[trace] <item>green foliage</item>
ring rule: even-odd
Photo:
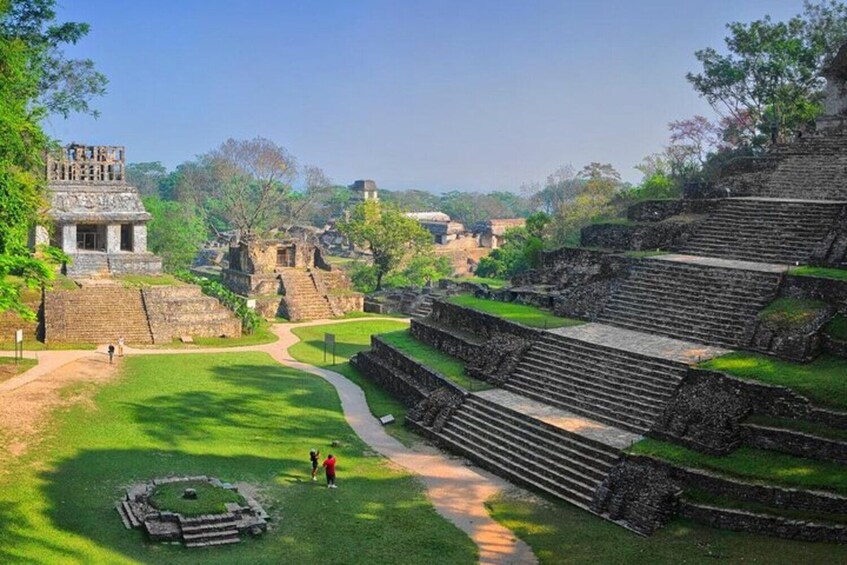
[[[431,254],[419,254],[414,256],[399,270],[386,276],[382,285],[389,288],[397,288],[413,286],[423,286],[430,282],[434,282],[452,274],[453,269],[449,259],[443,256],[437,257]]]
[[[207,235],[206,222],[201,213],[193,204],[163,200],[155,195],[143,198],[145,208],[153,216],[148,226],[148,246],[151,251],[162,257],[164,269],[170,272],[190,267],[195,256],[205,240]]]
[[[630,450],[633,453],[647,455],[670,461],[680,465],[724,473],[737,477],[790,487],[828,490],[847,495],[847,468],[843,465],[777,453],[773,451],[742,447],[726,455],[719,456],[709,455],[691,450],[679,445],[650,438],[646,438],[634,444]]]
[[[238,493],[224,488],[216,487],[205,481],[185,481],[161,484],[155,487],[150,497],[150,504],[161,511],[175,512],[187,517],[208,514],[220,514],[226,511],[225,503],[235,503],[246,506],[246,500]],[[182,497],[186,488],[191,488],[195,490],[197,495],[197,499],[187,499]]]
[[[696,90],[720,113],[741,126],[754,144],[760,144],[771,136],[771,127],[778,128],[779,139],[786,140],[791,133],[815,118],[821,111],[819,99],[823,82],[820,76],[823,66],[847,37],[847,6],[834,2],[823,2],[819,4],[807,4],[803,13],[783,22],[775,22],[768,16],[749,23],[736,22],[728,24],[729,36],[725,38],[726,54],[709,47],[694,54],[702,65],[702,72],[688,73],[687,78]]]
[[[829,355],[822,355],[810,363],[805,364],[793,363],[762,355],[737,352],[712,359],[701,364],[705,368],[728,373],[737,377],[757,380],[787,387],[807,397],[814,403],[847,411],[847,381],[844,377],[847,373],[847,359]]]
[[[577,192],[573,199],[565,202],[555,211],[551,225],[551,244],[555,246],[578,244],[582,227],[616,216],[617,211],[614,205],[614,198],[623,188],[619,173],[610,165],[593,162],[584,167],[575,179],[580,181],[577,187]]]
[[[259,328],[262,322],[261,316],[254,310],[248,307],[244,298],[234,293],[222,285],[220,282],[211,280],[204,277],[198,277],[186,271],[182,270],[174,273],[179,279],[190,284],[194,284],[200,286],[203,293],[218,299],[222,304],[234,312],[242,322],[242,329],[244,333],[251,334]]]
[[[779,298],[771,303],[758,314],[759,319],[772,325],[786,329],[803,327],[812,322],[828,309],[827,303],[816,300],[810,300],[786,298]]]
[[[533,268],[539,265],[544,243],[543,239],[545,230],[552,220],[550,216],[543,212],[536,212],[528,217],[525,227],[511,228],[504,235],[504,243],[498,248],[493,250],[488,256],[481,258],[476,270],[477,276],[506,279]]]
[[[365,263],[356,263],[351,266],[348,271],[349,276],[354,289],[360,292],[367,293],[375,291],[377,287],[377,268],[373,265]]]
[[[153,162],[131,163],[126,165],[126,174],[127,182],[137,188],[143,197],[151,196],[162,197],[161,188],[168,177],[168,172],[164,165],[159,161]]]
[[[450,381],[467,390],[472,391],[486,390],[492,388],[489,384],[466,375],[464,370],[465,366],[462,361],[424,343],[413,337],[407,329],[383,334],[380,337],[383,341],[414,359],[423,365],[439,373]]]
[[[834,340],[847,342],[847,316],[846,316],[840,314],[833,317],[824,328],[825,333],[829,335]]]
[[[455,304],[498,316],[507,320],[531,327],[542,328],[553,328],[573,326],[585,323],[579,320],[560,317],[534,306],[479,298],[469,295],[460,295],[449,298],[449,301]]]
[[[407,217],[397,207],[370,200],[358,204],[347,219],[340,221],[336,224],[339,231],[346,236],[356,245],[365,247],[372,253],[375,278],[375,290],[382,289],[382,279],[392,271],[399,268],[409,259],[431,252],[433,246],[431,234],[415,220]]]
[[[828,268],[805,266],[793,268],[788,272],[791,275],[813,277],[825,278],[829,279],[847,281],[847,269]]]
[[[640,185],[629,190],[625,194],[625,198],[631,202],[638,202],[648,200],[673,199],[681,197],[681,191],[679,183],[675,181],[670,176],[660,173],[656,173],[644,178]]]

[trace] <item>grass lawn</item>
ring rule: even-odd
[[[251,334],[244,334],[239,338],[211,337],[193,337],[193,343],[184,343],[178,339],[174,339],[171,343],[148,347],[170,349],[186,349],[203,347],[207,348],[211,347],[218,348],[239,347],[243,346],[260,345],[276,342],[279,338],[272,332],[268,323],[263,323]],[[145,346],[135,346],[141,348]]]
[[[491,389],[493,387],[484,381],[467,376],[464,372],[464,362],[428,345],[414,338],[407,329],[384,334],[380,336],[385,342],[406,354],[427,367],[436,371],[454,383],[470,391],[478,391]]]
[[[703,362],[701,366],[708,369],[725,372],[737,377],[758,380],[772,384],[786,386],[807,397],[814,403],[847,411],[847,359],[829,355],[822,355],[810,363],[804,364],[789,362],[758,354],[735,352]]]
[[[237,503],[241,505],[246,505],[246,500],[239,493],[212,485],[205,481],[181,481],[183,482],[168,483],[157,486],[153,491],[150,498],[151,505],[160,510],[174,512],[187,516],[198,516],[206,514],[217,514],[226,512],[226,503]],[[186,499],[183,495],[186,488],[191,488],[195,490],[197,497],[193,499]]]
[[[472,276],[467,276],[465,277],[450,277],[449,280],[459,283],[468,282],[480,284],[484,284],[493,289],[500,289],[510,284],[510,280],[496,278]]]
[[[782,428],[794,431],[806,433],[826,438],[847,442],[847,430],[838,428],[834,428],[821,423],[809,421],[778,417],[761,414],[755,414],[745,419],[745,423],[753,424],[770,427]]]
[[[6,357],[0,357],[0,383],[26,371],[31,368],[37,365],[37,360],[30,358],[19,359],[16,364],[14,358]]]
[[[403,425],[407,408],[378,385],[365,377],[348,363],[348,359],[359,352],[370,348],[370,335],[402,330],[408,328],[408,323],[390,320],[364,320],[357,322],[350,322],[293,328],[293,333],[302,340],[289,349],[290,354],[297,360],[338,372],[355,383],[363,389],[371,411],[377,418],[392,413],[397,421],[385,427],[388,433],[406,445],[410,445],[418,441],[418,437]],[[336,339],[336,363],[333,364],[331,354],[324,362],[323,351],[324,333],[335,333]]]
[[[759,319],[777,326],[786,328],[801,327],[813,321],[821,312],[827,308],[827,303],[816,300],[795,299],[789,298],[780,298],[775,300],[759,313]]]
[[[847,269],[827,268],[819,267],[803,266],[788,270],[790,275],[804,276],[824,278],[847,281]]]
[[[840,314],[835,316],[828,322],[824,328],[825,332],[829,334],[833,339],[841,341],[847,341],[847,316],[841,315]]]
[[[33,339],[28,340],[24,339],[23,345],[25,351],[68,350],[92,350],[96,349],[96,344],[86,343],[61,343],[51,342],[47,344]],[[14,350],[15,345],[12,340],[0,342],[0,350],[9,351]]]
[[[136,288],[152,286],[179,285],[180,286],[187,284],[171,274],[163,273],[158,275],[129,274],[121,275],[116,277],[125,287],[132,288]]]
[[[550,312],[533,306],[489,300],[475,297],[470,295],[460,295],[449,298],[450,302],[462,306],[471,308],[501,317],[507,320],[531,327],[540,328],[554,328],[578,325],[584,321],[556,316]]]
[[[251,353],[156,355],[126,358],[121,379],[100,388],[92,400],[57,413],[44,442],[20,458],[0,462],[0,563],[316,563],[395,563],[400,553],[405,563],[475,563],[476,548],[468,537],[436,513],[417,481],[366,448],[345,422],[335,389],[319,378],[277,365],[267,354]],[[180,546],[147,543],[143,532],[125,530],[113,506],[129,483],[171,474],[201,474],[252,484],[265,508],[275,520],[267,534],[240,544],[207,550],[188,550]],[[338,455],[338,490],[331,490],[310,479],[309,448]],[[341,447],[329,447],[334,440],[341,441]]]
[[[724,456],[713,456],[697,452],[678,445],[650,438],[646,438],[632,445],[631,453],[649,455],[688,467],[710,470],[748,480],[755,480],[790,487],[810,489],[822,489],[847,494],[847,466],[838,464],[788,455],[770,451],[744,447]]]
[[[533,548],[542,565],[579,564],[675,564],[753,563],[789,565],[802,564],[827,565],[844,561],[847,556],[847,548],[831,544],[800,542],[709,528],[686,520],[677,519],[650,537],[641,537],[570,505],[508,494],[501,494],[488,501],[491,516],[512,531]]]

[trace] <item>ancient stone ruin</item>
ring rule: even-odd
[[[116,504],[116,508],[126,529],[142,529],[153,542],[180,542],[190,549],[239,543],[242,535],[260,535],[266,531],[269,516],[257,501],[241,492],[237,486],[223,482],[216,478],[204,476],[185,476],[153,479],[147,482],[133,485],[127,489],[125,496]],[[204,483],[216,488],[225,489],[241,495],[245,503],[231,502],[225,503],[224,510],[218,513],[195,516],[188,516],[162,508],[157,508],[152,500],[158,486],[185,483],[183,498],[197,500],[199,496],[197,490],[188,486],[198,483]]]
[[[136,188],[127,184],[125,176],[125,149],[119,146],[97,146],[70,144],[58,155],[48,153],[47,164],[48,194],[49,202],[48,216],[53,222],[53,226],[36,226],[33,236],[33,244],[51,244],[63,250],[73,261],[66,266],[68,276],[83,276],[131,273],[160,273],[162,268],[161,260],[147,250],[147,222],[152,218],[144,208]]]
[[[363,307],[363,295],[353,291],[345,272],[334,268],[325,261],[319,248],[306,242],[295,240],[240,241],[230,247],[228,267],[222,270],[222,283],[235,293],[256,301],[256,309],[267,318],[283,317],[295,321],[336,317],[350,311],[361,311]]]

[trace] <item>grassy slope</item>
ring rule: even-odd
[[[214,514],[226,512],[226,503],[237,503],[244,506],[246,502],[241,494],[224,488],[216,487],[205,481],[187,481],[185,482],[168,483],[157,486],[150,497],[150,504],[160,510],[179,513],[185,516],[197,516],[205,514]],[[197,496],[193,499],[187,499],[183,496],[186,488],[193,488]]]
[[[644,538],[567,504],[554,503],[506,494],[497,496],[488,502],[490,513],[499,522],[512,530],[531,546],[543,565],[578,564],[683,564],[748,563],[793,565],[798,563],[827,565],[847,560],[847,549],[836,545],[799,542],[713,529],[680,519],[676,520],[652,536]]]
[[[381,336],[383,340],[429,368],[440,373],[449,380],[468,390],[474,391],[485,390],[492,388],[488,383],[465,375],[464,370],[464,363],[460,360],[417,340],[406,330],[401,330],[384,334]]]
[[[827,304],[823,301],[787,298],[780,298],[775,300],[759,313],[759,319],[784,328],[800,327],[806,325],[817,317],[821,312],[827,308]]]
[[[788,387],[807,397],[815,403],[847,411],[847,360],[829,355],[822,355],[812,362],[807,364],[792,363],[757,354],[736,352],[704,362],[701,366],[713,370],[725,372],[738,377],[752,379]]]
[[[820,267],[802,266],[790,270],[789,274],[793,275],[815,277],[847,281],[847,269],[827,268]]]
[[[297,360],[330,369],[343,375],[362,388],[372,413],[377,417],[393,413],[397,422],[386,427],[386,431],[404,444],[409,445],[415,442],[417,437],[402,425],[405,417],[406,408],[380,387],[366,378],[347,362],[350,357],[359,352],[370,348],[370,335],[377,333],[384,333],[406,329],[409,325],[405,322],[386,320],[369,320],[365,319],[361,321],[295,328],[293,331],[302,341],[289,349],[290,354]],[[324,362],[323,351],[323,341],[325,332],[335,333],[337,361],[334,365],[330,355]]]
[[[21,459],[0,462],[0,563],[124,563],[131,562],[230,563],[391,562],[401,550],[406,562],[428,564],[439,562],[473,563],[476,550],[469,538],[436,514],[416,481],[367,450],[344,421],[336,392],[319,378],[279,366],[261,352],[209,355],[169,355],[127,358],[124,377],[100,390],[92,403],[82,403],[57,417],[44,444]],[[264,537],[211,551],[191,551],[178,546],[145,543],[142,532],[125,530],[113,507],[125,484],[171,473],[212,475],[228,481],[244,481],[256,486],[267,509],[278,520]],[[338,457],[339,489],[331,490],[309,480],[308,450],[313,447],[327,453],[333,440],[340,440],[343,447],[331,449]]]
[[[15,362],[14,358],[6,357],[0,357],[0,383],[26,371],[27,370],[37,365],[37,360],[30,358],[19,359],[17,363]]]
[[[154,346],[152,348],[162,348],[167,349],[182,348],[186,349],[202,347],[206,348],[210,347],[221,348],[236,347],[266,344],[276,342],[279,338],[270,330],[270,324],[263,323],[251,334],[244,334],[239,338],[211,337],[193,337],[193,343],[183,343],[179,339],[175,339],[170,343]]]
[[[533,306],[514,303],[509,303],[479,298],[469,295],[462,295],[449,298],[451,303],[471,308],[531,327],[542,328],[553,328],[571,326],[585,323],[581,321],[556,316],[549,312]]]
[[[847,466],[833,463],[792,456],[770,451],[743,447],[725,456],[713,456],[701,453],[667,442],[646,438],[635,444],[631,449],[633,453],[649,455],[690,467],[711,470],[745,479],[762,481],[785,486],[812,489],[824,489],[847,495]]]

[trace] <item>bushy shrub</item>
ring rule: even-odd
[[[242,331],[247,334],[251,334],[260,326],[262,319],[260,315],[254,310],[248,307],[244,298],[236,294],[225,287],[220,283],[204,277],[198,277],[185,270],[180,270],[175,273],[176,277],[185,282],[200,286],[203,293],[217,299],[225,306],[235,313],[242,323]]]

